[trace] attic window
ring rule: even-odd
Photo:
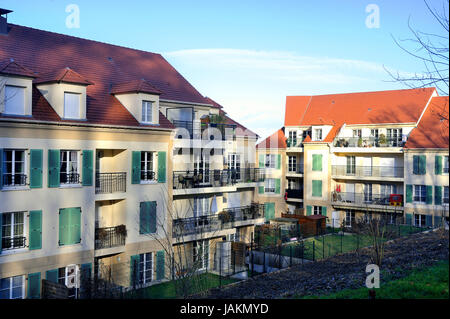
[[[4,103],[5,107],[4,112],[5,114],[18,115],[25,115],[25,88],[23,87],[5,85],[5,98]]]
[[[153,108],[152,105],[153,103],[149,101],[142,101],[142,122],[145,123],[152,123],[152,112]]]
[[[80,94],[76,93],[72,93],[66,92],[64,94],[64,118],[69,119],[80,119]]]

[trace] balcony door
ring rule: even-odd
[[[228,154],[228,168],[232,171],[232,175],[236,180],[240,180],[241,176],[240,167],[240,155],[238,154]]]
[[[363,172],[364,176],[372,176],[372,157],[364,157],[363,160]]]
[[[363,185],[364,195],[364,200],[367,204],[368,203],[372,202],[372,184],[365,184]]]
[[[195,155],[194,156],[194,175],[197,176],[199,185],[200,184],[209,184],[210,182],[210,169],[209,165],[210,163],[209,156],[203,157],[203,154],[197,154]]]
[[[355,156],[347,156],[346,158],[347,162],[346,169],[346,175],[351,175],[349,176],[355,175],[356,167],[356,165]]]

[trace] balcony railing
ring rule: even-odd
[[[1,239],[2,241],[1,251],[2,250],[9,250],[13,249],[24,248],[26,244],[26,237],[19,236],[17,237],[6,237]]]
[[[332,176],[343,176],[366,177],[393,177],[404,178],[404,167],[380,166],[358,166],[336,165],[332,165]]]
[[[287,146],[288,148],[295,147],[303,147],[303,140],[301,139],[294,139],[288,138],[286,141]]]
[[[199,170],[177,171],[173,172],[173,185],[174,189],[185,189],[211,187],[220,187],[233,185],[237,183],[249,183],[263,181],[264,179],[264,169],[254,168],[243,168],[238,170],[234,169],[216,170]]]
[[[69,173],[61,172],[60,175],[60,183],[63,184],[79,184],[80,182],[80,174],[76,173]]]
[[[3,186],[24,186],[26,185],[27,175],[23,174],[11,174],[5,173],[2,178]]]
[[[264,217],[264,204],[251,204],[251,205],[233,208],[224,209],[223,211],[217,214],[203,216],[199,217],[183,218],[173,220],[173,237],[178,237],[196,234],[203,234],[209,232],[216,232],[225,229],[229,229],[234,227],[233,222],[256,219]]]
[[[209,128],[210,128],[211,135],[216,135],[218,130],[220,134],[219,140],[235,140],[236,134],[235,130],[237,126],[233,124],[213,123],[198,123],[198,125],[194,125],[193,121],[188,121],[172,120],[173,125],[177,128],[183,128],[187,130],[191,139],[201,139],[203,136],[203,132]],[[210,136],[208,136],[207,140],[211,140]],[[182,133],[181,136],[186,137],[182,135]]]
[[[95,228],[95,249],[100,249],[116,247],[125,245],[125,240],[127,235],[126,226],[124,225],[118,225],[120,226],[101,228]]]
[[[96,176],[95,190],[96,194],[105,194],[119,192],[126,192],[126,172],[119,172],[117,173],[97,173]]]
[[[288,164],[286,167],[286,172],[292,174],[303,174],[304,172],[304,168],[303,164]]]
[[[303,189],[286,189],[286,196],[287,198],[296,199],[303,199]]]
[[[378,205],[389,206],[391,205],[390,200],[390,195],[380,194],[366,194],[362,193],[340,192],[332,192],[332,202],[336,203],[345,204],[347,203],[361,205],[359,206],[374,205]],[[403,207],[403,203],[402,204]]]
[[[385,138],[375,137],[368,136],[370,137],[337,137],[333,142],[334,147],[403,147],[405,143],[402,141],[402,137],[389,137]]]

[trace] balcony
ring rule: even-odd
[[[120,226],[101,228],[95,228],[95,249],[102,249],[116,247],[125,245],[125,239],[127,235],[127,231],[125,225],[118,225]]]
[[[289,138],[286,140],[287,148],[299,148],[303,147],[303,140],[301,139],[293,139]]]
[[[126,172],[118,172],[114,173],[96,173],[95,190],[95,194],[109,194],[117,192],[126,192]]]
[[[218,170],[199,170],[177,171],[173,172],[173,189],[188,189],[199,188],[232,186],[238,183],[253,183],[265,180],[264,179],[264,169],[254,168],[243,168],[238,170],[232,169]]]
[[[303,174],[304,172],[304,168],[303,164],[298,164],[292,165],[294,164],[288,164],[286,167],[286,174]]]
[[[335,177],[339,176],[354,177],[371,177],[394,178],[404,178],[404,167],[380,166],[358,166],[336,165],[332,165],[332,176]]]
[[[23,248],[26,246],[26,237],[19,236],[17,237],[5,237],[1,239],[2,243],[1,248],[1,250],[9,250]]]
[[[175,238],[185,236],[217,232],[226,229],[231,229],[235,227],[236,223],[248,221],[253,223],[255,219],[264,218],[264,205],[255,203],[247,206],[245,206],[225,209],[221,212],[217,214],[203,216],[199,217],[183,218],[173,220],[173,237]]]
[[[298,200],[303,199],[303,189],[286,189],[286,198],[287,200],[291,199]]]
[[[333,143],[333,147],[354,148],[354,147],[361,148],[371,148],[376,147],[374,148],[387,147],[403,147],[405,143],[402,141],[402,137],[391,137],[383,138],[377,137],[370,136],[366,137],[336,137]]]
[[[403,202],[399,203],[390,203],[390,195],[380,194],[348,193],[350,192],[337,192],[333,191],[332,194],[332,202],[333,206],[339,206],[345,208],[361,208],[365,209],[370,208],[371,210],[386,211],[394,211],[403,210]]]
[[[12,174],[4,173],[2,180],[3,184],[1,184],[5,187],[9,187],[26,186],[27,175],[23,174]]]
[[[235,140],[236,136],[236,125],[219,123],[197,123],[197,125],[192,121],[188,121],[172,120],[173,125],[177,128],[182,128],[186,129],[189,134],[190,139],[202,139],[204,131],[210,128],[211,135],[218,132],[221,134],[219,140]],[[210,137],[207,138],[210,140]]]

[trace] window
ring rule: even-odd
[[[153,265],[154,261],[153,257],[153,253],[149,252],[151,253],[140,254],[139,257],[139,268],[138,266],[139,272],[138,283],[141,284],[145,284],[151,282],[153,279]]]
[[[322,215],[322,206],[313,206],[313,215]]]
[[[346,159],[347,160],[346,173],[348,175],[355,175],[356,167],[355,162],[356,164],[355,157],[356,156],[347,156]]]
[[[142,122],[147,123],[152,123],[152,105],[153,103],[149,101],[143,101],[142,104]]]
[[[78,169],[78,151],[70,150],[60,150],[60,184],[80,184]]]
[[[420,214],[414,214],[414,225],[418,227],[425,227],[426,225],[426,215]]]
[[[210,214],[210,207],[209,202],[210,204],[210,198],[208,197],[194,197],[194,201],[193,210],[194,217],[198,217],[208,215]]]
[[[11,249],[24,248],[26,239],[25,236],[25,225],[24,220],[25,216],[24,212],[15,212],[13,213],[4,213],[1,215],[2,221],[2,236],[1,241],[2,239],[2,250],[7,250]]]
[[[25,88],[21,87],[5,85],[5,96],[4,107],[5,105],[4,113],[14,115],[25,115]]]
[[[364,184],[364,201],[367,202],[371,202],[372,200],[372,184]]]
[[[296,162],[297,160],[296,156],[289,156],[288,159],[288,171],[290,172],[294,172],[298,171],[296,169],[296,164],[297,166]]]
[[[150,152],[145,151],[141,152],[141,182],[144,181],[150,181],[155,179],[154,164],[154,158],[153,160],[154,155],[153,152]]]
[[[355,129],[351,132],[353,133],[353,137],[361,138],[362,136],[362,130],[360,129]]]
[[[195,266],[197,270],[203,270],[208,268],[209,254],[209,240],[204,240],[200,241],[194,241],[193,244],[193,256],[194,268]]]
[[[78,267],[76,264],[75,267],[62,267],[58,269],[58,283],[67,286],[69,285],[69,279],[75,275],[75,279],[79,280],[78,271]],[[78,288],[74,287],[68,289],[68,298],[71,299],[75,299],[77,294],[77,289]],[[75,270],[75,274],[73,273]]]
[[[3,182],[2,180],[4,186],[22,186],[26,185],[25,162],[25,150],[4,150],[3,153]]]
[[[297,132],[295,131],[289,131],[289,143],[288,148],[289,146],[293,147],[297,146]]]
[[[395,147],[401,146],[402,142],[402,130],[401,128],[399,129],[387,129],[387,142],[388,142],[390,146]]]
[[[17,276],[5,278],[0,279],[0,299],[25,299],[25,276],[21,275],[22,276]]]
[[[443,189],[443,196],[442,203],[445,204],[449,204],[449,186],[444,186]]]
[[[314,139],[312,140],[317,141],[321,141],[322,139],[322,129],[314,129]]]
[[[276,166],[276,154],[266,154],[265,159],[265,167],[268,168],[275,168]]]
[[[396,194],[396,185],[394,184],[381,184],[380,187],[380,195],[383,197],[387,197],[388,199],[391,194]]]
[[[76,93],[71,93],[65,92],[64,95],[64,118],[71,119],[80,119],[80,94]]]
[[[426,185],[414,185],[414,196],[413,200],[416,202],[426,202]]]
[[[271,178],[269,178],[265,180],[265,193],[275,193],[275,179]]]
[[[396,224],[396,217],[395,213],[387,213],[387,218],[388,224]]]
[[[371,129],[370,134],[370,144],[373,146],[377,146],[377,145],[379,138],[379,130],[377,129]]]
[[[303,140],[306,139],[307,136],[311,136],[312,134],[311,135],[311,130],[305,130],[304,132],[303,130],[302,137]]]
[[[449,172],[449,156],[443,156],[443,172],[444,174],[448,174]]]
[[[353,226],[352,225],[355,221],[355,212],[351,211],[346,211],[345,224],[345,226],[349,227]]]

